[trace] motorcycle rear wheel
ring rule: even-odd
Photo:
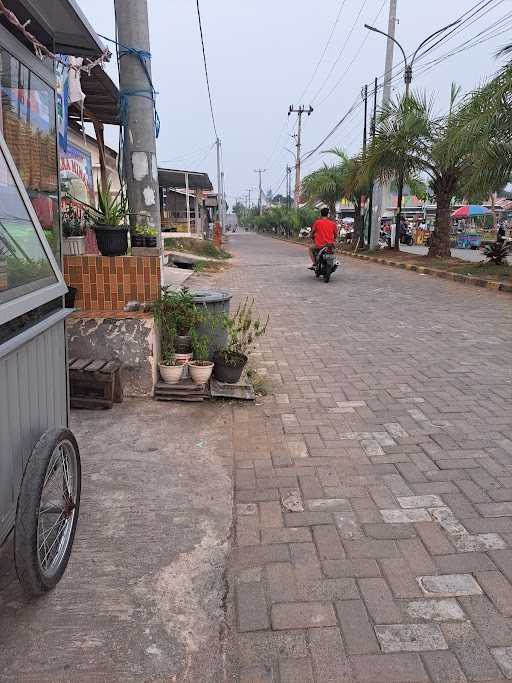
[[[332,267],[331,265],[326,263],[324,266],[324,282],[327,283],[331,280],[330,279],[332,271]]]

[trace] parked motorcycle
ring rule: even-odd
[[[317,278],[324,277],[324,282],[328,283],[332,275],[337,269],[339,265],[335,255],[335,246],[332,244],[328,244],[321,248],[317,256],[315,267],[315,274]]]
[[[401,243],[406,245],[411,247],[414,243],[413,233],[411,229],[412,228],[407,227],[405,231],[401,234],[400,241]]]

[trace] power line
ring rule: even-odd
[[[370,34],[366,32],[366,34],[353,58],[347,66],[345,70],[341,76],[336,82],[332,89],[329,92],[321,101],[317,103],[317,107],[322,105],[337,89],[349,71],[351,67],[361,52],[368,39]],[[379,18],[388,0],[383,0],[379,10],[372,23],[375,24]]]
[[[313,97],[312,101],[314,101],[322,91],[323,88],[328,81],[345,50],[346,47],[352,35],[358,21],[364,9],[368,2],[368,0],[363,0],[362,4],[349,32],[349,33],[330,70],[319,89]]]
[[[200,34],[202,49],[204,67],[209,101],[211,116],[214,130],[216,138],[218,138],[218,135],[215,118],[210,85],[207,62],[206,55],[204,38],[201,15],[199,0],[196,0],[197,12]]]
[[[349,117],[353,113],[362,106],[362,104],[357,97],[354,105],[351,106],[347,112],[342,118],[325,137],[319,145],[305,155],[304,161],[308,159],[316,153],[325,143],[341,126]],[[420,75],[425,73],[444,61],[453,54],[450,52],[443,56],[442,56],[428,64],[422,69],[420,67]],[[480,2],[481,7],[477,11],[482,12],[490,3],[496,0],[489,0],[484,3]],[[402,69],[392,77],[392,81],[397,79],[403,71]],[[473,13],[462,23],[466,23],[476,15]],[[503,0],[499,0],[491,9],[493,9],[503,2]],[[480,33],[483,33],[490,31],[495,26],[491,26]],[[508,15],[506,15],[496,22],[498,24],[508,17]],[[474,35],[470,40],[463,44],[464,45],[475,39]],[[461,16],[466,16],[472,11],[470,10]],[[378,85],[378,90],[382,89],[383,84]],[[368,95],[373,94],[374,90]],[[404,64],[403,60],[400,64]],[[462,50],[457,50],[457,52],[462,51]],[[486,12],[482,16],[488,13]],[[478,42],[484,42],[483,40]],[[472,47],[471,43],[469,47]],[[471,24],[475,22],[471,22]]]
[[[328,49],[331,43],[336,29],[347,0],[342,0],[341,4],[338,11],[335,21],[328,39],[322,52],[311,77],[304,90],[298,99],[302,100],[315,78],[320,66],[324,59]]]

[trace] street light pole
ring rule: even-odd
[[[404,72],[405,90],[405,98],[408,99],[410,94],[410,85],[412,81],[414,62],[421,48],[433,39],[450,28],[460,23],[460,19],[436,31],[423,40],[412,55],[411,61],[409,61],[404,49],[395,37],[381,30],[367,24],[364,27],[371,31],[382,35],[396,44],[402,53],[404,60],[405,68]],[[395,228],[395,236],[394,249],[400,250],[400,226],[402,218],[402,212],[403,192],[405,176],[405,167],[403,164],[399,172],[398,181],[397,214]]]

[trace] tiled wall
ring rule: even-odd
[[[87,255],[81,256],[64,256],[64,276],[67,284],[77,288],[77,297],[75,301],[75,307],[85,311],[107,311],[122,310],[128,301],[148,302],[153,301],[158,297],[160,290],[160,258],[156,256],[132,256],[110,257]]]

